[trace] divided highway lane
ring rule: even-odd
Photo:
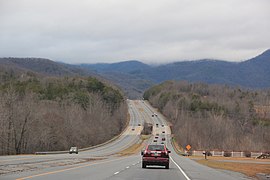
[[[28,163],[32,161],[34,164],[40,162],[41,166],[34,169],[17,173],[9,173],[5,175],[0,175],[0,179],[16,179],[20,180],[27,179],[36,179],[40,180],[45,179],[55,179],[60,180],[64,179],[93,180],[132,180],[145,179],[149,180],[180,179],[178,180],[200,179],[204,180],[209,179],[229,180],[244,179],[240,176],[233,176],[224,172],[213,169],[200,165],[193,161],[185,157],[178,156],[173,149],[170,142],[171,132],[165,120],[156,110],[146,103],[139,101],[129,101],[129,111],[131,116],[131,120],[129,126],[119,139],[104,146],[89,150],[90,151],[81,152],[77,155],[73,154],[71,155],[67,154],[36,156],[8,156],[0,157],[0,170],[7,164],[12,165],[22,163]],[[165,143],[172,152],[171,154],[170,169],[166,169],[158,166],[147,167],[146,169],[141,169],[141,157],[139,154],[135,155],[121,157],[115,153],[118,152],[132,144],[137,140],[139,135],[141,126],[135,126],[139,123],[143,123],[144,121],[153,123],[154,124],[158,123],[159,127],[154,127],[153,135],[160,134],[165,130],[164,136],[166,137]],[[55,166],[50,166],[42,168],[42,166],[46,160],[55,160]],[[64,166],[60,163],[66,163],[70,161],[72,162]],[[103,158],[99,160],[91,160],[91,158]],[[152,117],[153,112],[159,115],[158,116]],[[159,137],[158,142],[162,142]],[[164,123],[164,127],[160,126]]]
[[[79,152],[79,155],[73,154],[61,154],[39,155],[27,155],[5,156],[0,156],[0,179],[16,179],[16,178],[28,176],[32,174],[38,174],[42,172],[57,170],[62,169],[69,167],[76,166],[76,167],[86,163],[94,163],[93,159],[99,159],[101,158],[105,160],[98,160],[97,162],[105,161],[102,165],[106,164],[108,159],[117,159],[117,153],[127,148],[140,140],[140,134],[143,126],[138,126],[138,123],[144,124],[144,117],[140,115],[139,111],[136,107],[134,101],[128,101],[129,106],[130,120],[129,124],[125,131],[119,138],[114,141],[99,147],[85,151]],[[137,162],[139,160],[136,158]]]
[[[140,114],[138,109],[136,107],[136,101],[132,101],[128,100],[129,112],[130,116],[130,120],[129,124],[127,128],[124,132],[119,138],[112,142],[103,146],[99,147],[86,151],[80,152],[80,154],[91,155],[92,157],[95,156],[104,156],[114,154],[123,150],[134,144],[140,140],[140,135],[143,128],[142,126],[139,126],[139,124],[143,124],[144,120],[144,117]],[[110,124],[107,125],[110,126]]]
[[[186,157],[180,156],[175,152],[172,146],[171,141],[171,131],[164,117],[160,114],[152,107],[147,103],[142,101],[139,103],[143,106],[145,106],[145,110],[151,114],[155,113],[159,116],[156,116],[152,119],[157,119],[156,122],[160,123],[165,125],[166,138],[166,142],[168,149],[170,149],[172,153],[171,152],[170,170],[178,170],[183,175],[186,180],[192,179],[209,180],[215,179],[222,180],[237,180],[242,179],[240,180],[249,179],[242,175],[234,172],[218,170],[201,165],[190,159]],[[175,176],[170,175],[168,179],[180,179]],[[158,128],[162,130],[162,127]],[[151,179],[153,178],[148,178]]]

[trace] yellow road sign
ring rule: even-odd
[[[191,148],[192,147],[188,144],[186,147],[187,150],[189,151]]]

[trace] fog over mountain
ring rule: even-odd
[[[121,87],[129,98],[137,98],[141,97],[144,91],[155,84],[168,80],[182,80],[192,82],[202,82],[212,84],[225,84],[233,86],[242,86],[248,88],[270,88],[270,49],[261,54],[248,60],[240,62],[231,62],[219,60],[211,60],[207,59],[192,61],[177,62],[160,65],[149,65],[136,60],[114,63],[85,64],[73,65],[55,62],[51,60],[39,58],[0,58],[0,69],[15,69],[16,72],[21,71],[30,71],[45,75],[58,76],[90,76],[101,77]]]
[[[240,62],[230,62],[218,60],[212,60],[206,59],[194,61],[188,61],[171,63],[157,66],[151,66],[138,61],[131,61],[108,64],[81,64],[81,66],[97,73],[107,78],[121,86],[131,97],[137,97],[141,95],[141,93],[152,85],[158,83],[168,80],[183,80],[193,82],[202,82],[214,84],[226,84],[234,86],[242,86],[248,88],[270,88],[270,49],[261,54],[248,60]]]

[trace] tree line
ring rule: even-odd
[[[190,83],[183,81],[168,81],[148,89],[144,94],[144,99],[148,100],[151,104],[159,109],[168,119],[173,125],[172,130],[178,143],[184,148],[189,143],[194,150],[212,150],[217,149],[221,150],[248,151],[270,151],[270,118],[269,113],[259,113],[258,109],[268,107],[270,113],[270,90],[251,90],[223,85],[211,85],[200,83]]]
[[[32,73],[16,75],[6,72],[0,74],[0,154],[11,154],[32,153],[38,151],[43,151],[66,150],[72,146],[77,146],[81,148],[98,144],[110,139],[120,133],[123,129],[127,121],[127,107],[123,96],[119,90],[106,84],[95,78],[90,77],[86,78],[80,77],[40,77]]]

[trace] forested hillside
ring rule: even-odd
[[[5,68],[6,70],[10,70],[17,73],[19,71],[28,71],[35,72],[41,75],[52,76],[90,76],[96,75],[89,70],[85,70],[75,65],[66,64],[62,63],[55,62],[51,60],[42,58],[15,58],[9,57],[11,58],[0,58],[0,68]]]
[[[154,106],[158,108],[168,119],[172,124],[172,130],[178,143],[184,148],[189,143],[194,150],[209,150],[218,149],[223,150],[262,151],[266,151],[270,149],[270,90],[261,90],[256,91],[220,85],[212,85],[184,82],[168,81],[151,88],[144,93],[144,98],[150,102]]]
[[[98,74],[109,79],[113,82],[121,87],[130,98],[140,98],[145,90],[149,88],[154,84],[161,83],[167,80],[185,80],[191,82],[201,82],[209,84],[225,84],[233,86],[241,86],[247,88],[266,88],[270,87],[270,50],[267,50],[259,55],[246,61],[238,62],[231,62],[219,60],[207,59],[188,61],[182,61],[160,65],[153,66],[142,63],[138,61],[130,61],[108,64],[83,64],[80,66],[89,70],[94,71]]]
[[[31,153],[37,151],[66,150],[72,146],[78,146],[79,148],[86,147],[98,144],[110,139],[122,131],[127,121],[127,108],[123,96],[120,91],[94,78],[72,77],[40,77],[31,72],[19,74],[1,71],[0,76],[0,154],[8,154]]]

